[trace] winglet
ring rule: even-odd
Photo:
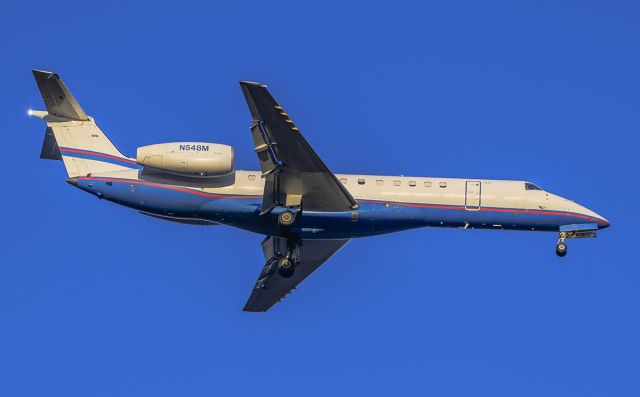
[[[243,81],[239,81],[250,112],[254,121],[264,120],[265,115],[261,114],[261,103],[256,103],[256,100],[266,99],[274,103],[276,101],[272,98],[267,89],[267,85],[255,82]]]
[[[262,83],[257,82],[245,81],[240,81],[240,84],[243,85],[252,85],[259,86],[263,88],[267,88],[267,85]]]
[[[49,114],[57,117],[61,117],[73,120],[84,121],[88,120],[88,117],[58,75],[52,72],[34,69],[32,71],[48,112]]]

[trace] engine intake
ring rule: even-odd
[[[137,163],[143,166],[173,174],[184,176],[202,178],[217,178],[234,172],[234,152],[231,146],[213,143],[195,142],[175,142],[171,143],[148,145],[137,149]]]

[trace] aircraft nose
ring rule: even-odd
[[[580,206],[581,210],[579,212],[591,219],[593,219],[597,224],[599,229],[601,229],[606,228],[610,226],[610,222],[607,219],[591,210],[585,207]]]
[[[598,220],[598,225],[600,229],[601,229],[605,228],[610,227],[610,222],[606,219],[601,217],[599,221]]]
[[[601,229],[606,228],[610,226],[610,222],[607,219],[600,215],[586,208],[584,209],[587,210],[583,212],[585,215],[595,220],[597,224],[599,229]]]
[[[569,211],[579,214],[588,221],[593,222],[597,224],[599,229],[610,227],[610,223],[607,219],[593,211],[587,208],[568,199],[564,199]]]

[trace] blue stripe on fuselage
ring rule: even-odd
[[[557,231],[561,225],[587,223],[593,223],[593,219],[584,215],[557,211],[541,211],[521,209],[485,208],[478,211],[470,211],[458,206],[367,200],[361,200],[355,222],[351,212],[303,212],[298,232],[305,238],[348,238],[370,236],[421,227],[459,227],[522,230]],[[275,220],[268,215],[259,216],[262,200],[261,196],[248,196],[233,194],[208,193],[200,190],[129,179],[91,177],[78,179],[78,187],[106,199],[138,210],[166,215],[204,219],[264,234],[278,235],[280,231]]]
[[[129,168],[136,169],[140,168],[134,160],[126,158],[93,151],[82,149],[60,147],[59,149],[62,155],[65,156],[85,159],[109,163]]]

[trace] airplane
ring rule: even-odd
[[[265,261],[243,310],[253,312],[267,311],[352,239],[427,227],[558,232],[556,254],[562,258],[567,252],[566,239],[595,237],[597,231],[610,226],[609,221],[586,207],[546,191],[527,181],[369,175],[333,174],[313,149],[281,105],[272,97],[265,84],[246,81],[239,82],[252,118],[250,130],[261,170],[236,170],[234,166],[234,148],[223,144],[203,142],[179,142],[155,144],[138,148],[135,158],[125,156],[113,144],[91,116],[87,115],[57,74],[41,70],[32,70],[47,111],[29,110],[30,115],[45,120],[47,125],[40,158],[62,160],[68,175],[68,183],[99,198],[137,210],[141,214],[168,221],[194,225],[225,225],[264,235],[262,246]]]

